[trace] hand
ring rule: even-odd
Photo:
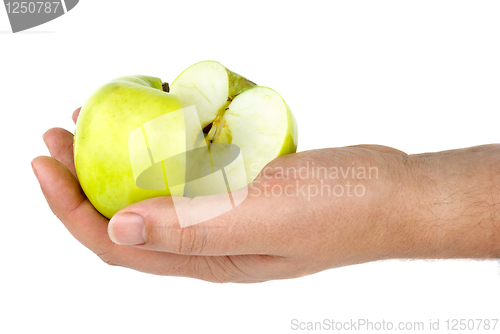
[[[272,161],[250,185],[247,199],[234,209],[216,218],[190,227],[180,228],[171,197],[159,197],[133,204],[119,211],[110,221],[99,214],[85,196],[77,181],[73,158],[73,135],[66,130],[55,128],[46,132],[44,138],[52,157],[37,157],[32,163],[43,192],[52,210],[74,236],[107,263],[161,275],[192,277],[215,282],[254,282],[303,276],[331,268],[364,262],[394,258],[499,257],[500,227],[496,217],[498,198],[500,148],[494,145],[423,155],[409,156],[402,152],[388,147],[371,145],[315,150],[284,156]],[[76,121],[78,108],[72,117]]]

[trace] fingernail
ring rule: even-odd
[[[34,166],[33,167],[33,162],[31,162],[32,169],[38,181],[38,175],[36,170]]]
[[[124,245],[139,245],[145,243],[145,223],[143,218],[139,215],[131,213],[126,213],[113,216],[109,223],[108,228],[108,234],[110,238],[114,243]]]

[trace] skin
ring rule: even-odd
[[[41,156],[33,160],[32,165],[44,195],[53,212],[79,241],[99,256],[104,262],[154,274],[191,277],[214,282],[253,282],[298,277],[337,267],[378,260],[406,258],[419,259],[437,259],[458,258],[491,259],[500,257],[500,221],[498,212],[500,200],[500,145],[487,145],[442,152],[412,155],[384,146],[368,145],[307,151],[280,157],[270,163],[250,186],[248,198],[236,208],[214,219],[182,229],[178,224],[171,198],[161,197],[146,200],[129,206],[119,211],[111,223],[94,209],[80,187],[75,172],[72,147],[73,135],[64,129],[52,128],[43,135],[52,157]],[[365,178],[340,177],[334,178],[291,173],[292,168],[305,167],[308,162],[316,167],[377,167],[377,177]],[[140,214],[145,220],[145,242],[139,245],[122,244],[135,240],[125,218],[127,213]],[[343,196],[318,196],[308,199],[312,192],[297,193],[296,189],[301,186],[312,188],[324,186],[344,188]],[[272,189],[288,189],[291,196],[273,195]],[[355,186],[364,190],[362,197],[354,194]],[[79,112],[78,108],[73,115],[75,122]]]

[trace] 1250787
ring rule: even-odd
[[[45,13],[47,14],[52,13],[56,13],[59,6],[61,2],[49,2],[41,1],[37,2],[31,1],[33,2],[9,2],[5,3],[8,14],[24,14],[28,13],[32,14],[37,13]]]

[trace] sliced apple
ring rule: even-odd
[[[253,180],[267,163],[281,155],[295,152],[297,145],[297,126],[292,113],[280,95],[270,88],[259,86],[213,61],[206,61],[194,65],[183,72],[172,84],[169,92],[168,85],[157,77],[141,76],[122,77],[111,81],[95,91],[82,107],[76,127],[74,141],[75,166],[82,189],[96,209],[108,218],[127,205],[152,197],[173,195],[180,197],[202,197],[214,194],[228,193],[241,188]],[[241,202],[246,195],[231,199],[233,207]],[[195,209],[196,213],[208,219],[201,209]]]
[[[245,78],[227,69],[219,63],[214,61],[204,61],[187,68],[171,85],[169,90],[179,98],[183,107],[195,106],[208,144],[215,143],[228,143],[236,145],[240,148],[247,176],[247,182],[250,183],[269,162],[279,156],[296,152],[298,138],[296,121],[289,107],[278,93],[267,87],[259,86]]]

